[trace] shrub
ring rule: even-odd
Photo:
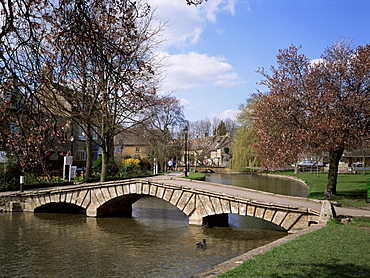
[[[102,165],[102,157],[99,157],[95,162],[93,166],[93,172],[101,173]]]
[[[22,171],[21,167],[19,163],[16,159],[8,159],[7,163],[6,164],[5,170],[1,172],[0,177],[0,191],[15,190],[19,188],[19,180],[22,173]]]
[[[134,158],[127,158],[122,160],[121,160],[118,166],[120,171],[120,175],[126,177],[133,177],[139,175],[141,171],[140,166],[141,162],[140,159]]]
[[[126,166],[126,167],[131,165],[137,167],[139,167],[139,165],[141,162],[139,159],[135,158],[126,158],[128,159],[124,159],[122,164],[124,165],[122,166]]]

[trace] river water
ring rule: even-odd
[[[247,188],[280,194],[292,196],[307,197],[308,195],[308,188],[301,183],[291,179],[278,178],[274,178],[270,176],[262,175],[256,175],[236,173],[213,173],[211,174],[206,174],[206,181],[215,183],[224,184]]]
[[[132,218],[90,218],[83,215],[44,213],[8,213],[0,214],[0,277],[188,277],[255,248],[285,236],[286,232],[280,230],[271,223],[245,216],[229,215],[229,227],[218,227],[208,228],[189,225],[187,216],[175,207],[160,199],[152,197],[144,197],[134,204]],[[208,244],[206,249],[196,248],[195,243],[201,241],[204,237]]]

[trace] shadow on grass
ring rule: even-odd
[[[362,190],[355,190],[351,191],[338,191],[336,196],[341,197],[341,196],[344,197],[362,198],[366,198],[366,191]]]
[[[324,199],[324,194],[321,192],[311,192],[313,193],[309,193],[308,198],[317,199],[321,200]]]
[[[306,270],[298,274],[272,274],[265,277],[276,278],[315,278],[319,277],[324,278],[344,278],[342,277],[351,278],[369,278],[370,268],[369,266],[360,266],[353,264],[347,264],[332,263],[328,264],[320,264],[300,265]]]
[[[352,180],[346,180],[345,183],[348,184],[367,184],[367,182],[366,177],[365,179],[360,181],[356,180],[350,181]]]
[[[366,199],[367,195],[367,192],[361,189],[357,189],[359,190],[345,191],[338,191],[336,195],[333,198],[333,200],[344,198],[359,199]],[[308,195],[309,198],[320,199],[324,199],[324,193],[320,192],[313,192]]]

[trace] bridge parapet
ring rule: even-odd
[[[279,204],[265,203],[260,201],[204,190],[153,181],[137,179],[131,179],[122,181],[77,185],[66,188],[48,189],[18,193],[7,196],[7,205],[9,211],[18,211],[35,212],[41,207],[57,203],[74,205],[83,209],[87,216],[95,217],[123,212],[130,215],[132,208],[132,204],[144,196],[152,196],[165,200],[184,212],[189,218],[189,224],[200,225],[209,224],[220,216],[224,216],[231,213],[246,216],[256,217],[273,223],[289,231],[300,230],[320,221],[320,212],[310,209]]]

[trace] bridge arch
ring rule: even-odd
[[[127,217],[131,217],[132,215],[132,205],[141,198],[147,195],[139,194],[129,194],[125,195],[122,195],[115,198],[109,200],[97,208],[96,216],[116,215]]]
[[[267,221],[263,219],[255,217],[244,215],[246,216],[242,216],[238,214],[228,214],[229,218],[229,224],[232,225],[237,225],[241,228],[245,228],[274,230],[287,231],[283,228],[275,224],[270,221]]]
[[[90,193],[90,199],[91,201],[87,207],[87,216],[97,217],[110,214],[122,213],[129,216],[132,211],[132,204],[144,196],[150,196],[159,198],[170,203],[188,216],[195,210],[195,204],[194,202],[196,194],[183,189],[182,187],[139,181],[132,181],[105,187],[92,189]]]
[[[46,212],[51,213],[57,213],[76,214],[86,214],[86,209],[85,209],[80,206],[74,204],[63,202],[51,202],[46,204],[45,204],[35,208],[33,213],[42,213]]]
[[[319,213],[303,208],[297,208],[281,205],[266,204],[248,199],[238,198],[231,196],[209,192],[205,192],[197,194],[196,207],[194,211],[189,217],[189,222],[192,224],[202,225],[207,224],[207,219],[228,214],[235,214],[243,216],[249,216],[265,220],[279,226],[287,231],[298,230],[306,228],[311,224],[318,223],[319,219]],[[225,221],[223,218],[221,221]]]

